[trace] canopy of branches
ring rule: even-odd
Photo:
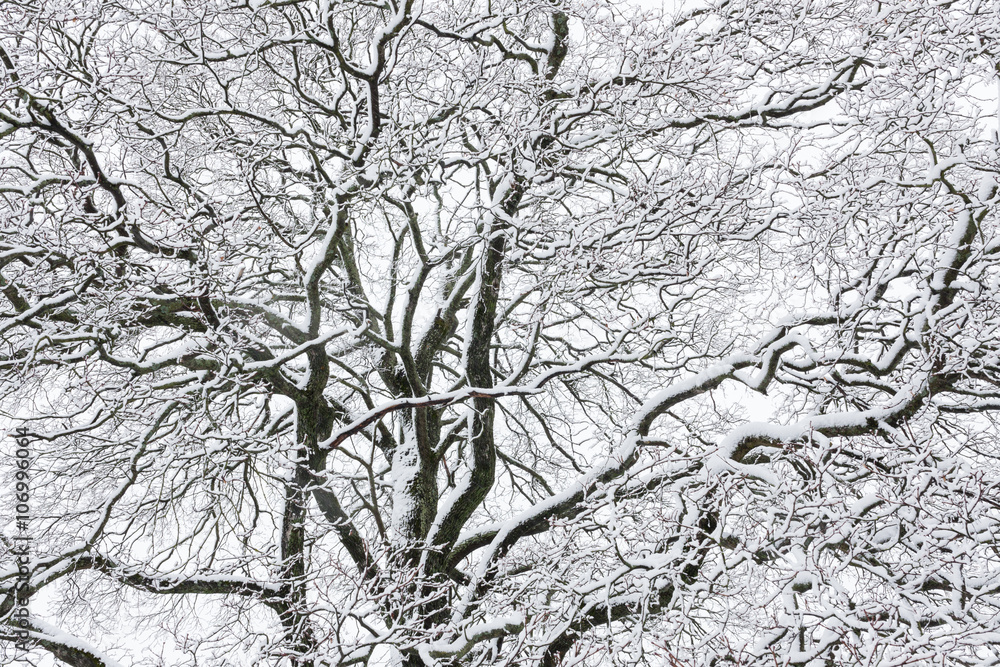
[[[80,666],[613,665],[729,666],[987,665],[1000,663],[1000,449],[995,412],[1000,406],[1000,249],[997,128],[1000,3],[975,0],[712,0],[647,12],[610,0],[5,0],[0,6],[0,403],[4,427],[31,433],[32,651],[4,659]],[[0,638],[12,639],[17,572],[9,523],[0,554]]]

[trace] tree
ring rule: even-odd
[[[75,665],[705,665],[983,665],[1000,663],[1000,474],[994,411],[1000,407],[1000,343],[996,104],[1000,5],[980,1],[714,0],[656,15],[604,0],[364,0],[173,0],[6,0],[1,30],[0,167],[3,410],[8,424],[31,432],[33,652],[26,657]],[[17,568],[6,555],[0,613],[11,624]]]

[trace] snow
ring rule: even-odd
[[[408,526],[417,510],[414,494],[416,491],[414,487],[419,471],[419,459],[417,439],[412,423],[404,420],[401,436],[392,460],[391,480],[393,487],[393,502],[391,510],[390,527],[394,544],[405,543],[409,534]]]
[[[933,182],[939,180],[949,170],[966,162],[965,157],[960,155],[944,160],[940,161],[930,166],[927,171],[927,178],[928,182]]]
[[[630,430],[642,428],[649,420],[653,416],[660,413],[669,406],[686,395],[701,389],[732,373],[742,364],[748,364],[754,360],[750,355],[737,355],[729,358],[724,362],[713,365],[707,369],[685,379],[674,382],[664,389],[656,393],[637,410],[629,426]]]
[[[427,665],[433,665],[438,664],[438,659],[445,658],[459,658],[463,655],[474,645],[484,640],[522,631],[525,623],[525,617],[523,613],[515,613],[506,616],[469,625],[462,628],[461,635],[453,640],[444,642],[440,641],[419,645],[419,652]]]
[[[345,407],[313,461],[326,458],[325,489],[338,493],[374,564],[359,571],[320,512],[308,513],[306,601],[319,643],[315,662],[362,662],[374,646],[388,663],[415,649],[429,662],[529,663],[580,615],[627,603],[646,618],[584,633],[579,660],[602,664],[641,650],[696,667],[756,642],[760,664],[819,663],[836,640],[862,663],[897,665],[930,651],[978,665],[972,646],[997,636],[997,476],[989,415],[954,416],[947,409],[995,410],[1000,403],[987,386],[997,374],[996,178],[983,130],[977,80],[992,84],[997,72],[979,54],[991,15],[952,2],[945,11],[920,2],[830,5],[694,2],[701,12],[658,23],[615,4],[574,6],[569,57],[553,83],[515,56],[553,45],[550,3],[441,3],[417,26],[421,7],[249,2],[144,4],[142,21],[100,12],[92,47],[68,60],[102,75],[92,91],[26,39],[10,41],[19,66],[54,92],[50,98],[111,164],[110,183],[128,183],[129,220],[155,238],[180,238],[208,268],[156,253],[107,251],[135,243],[79,211],[91,191],[97,208],[113,207],[59,145],[28,128],[4,136],[5,215],[13,230],[0,264],[34,310],[4,314],[9,411],[28,414],[59,441],[40,444],[48,569],[34,579],[68,574],[72,549],[135,556],[135,570],[165,583],[210,561],[240,575],[197,574],[192,582],[278,586],[282,504],[295,487],[294,407],[285,381],[307,382],[303,353],[322,347],[331,361],[322,397]],[[427,540],[443,541],[440,524],[471,485],[466,434],[475,398],[497,401],[496,446],[530,470],[500,474],[462,533],[460,573],[428,582],[400,553],[430,553],[413,534],[415,511],[437,509]],[[227,660],[287,648],[279,619],[251,596],[205,617],[205,643]],[[485,244],[503,233],[509,242],[491,362],[496,386],[474,388],[465,377]],[[426,334],[452,279],[463,287],[457,331],[433,354],[434,374],[411,398],[385,378],[403,367],[390,357]],[[223,291],[241,266],[247,277],[218,301],[225,331],[141,332],[143,312],[208,284]],[[421,462],[411,417],[439,409],[444,435],[427,445],[448,457]],[[349,214],[359,284],[333,260],[339,213]],[[434,509],[416,499],[423,465],[435,465],[441,494]],[[102,614],[121,578],[99,578],[112,591],[65,607]],[[214,377],[174,365],[187,352],[221,364]],[[441,617],[423,616],[419,590],[448,596]],[[168,610],[156,632],[181,642],[181,619]],[[384,199],[412,197],[417,220],[406,220]],[[162,174],[167,152],[177,175],[203,191],[190,191]],[[395,452],[372,437],[377,424],[398,436]],[[515,184],[526,193],[514,215],[503,206]],[[102,49],[117,41],[145,67]],[[668,611],[646,604],[673,585]],[[546,480],[517,494],[521,472]],[[955,590],[924,590],[929,578],[954,582]],[[205,483],[209,467],[229,474],[220,486]],[[290,235],[277,239],[262,218]],[[429,24],[467,38],[441,37]],[[418,314],[397,327],[408,305]],[[76,35],[88,19],[65,24]]]
[[[64,632],[57,627],[34,617],[30,620],[39,631],[30,633],[33,638],[42,639],[60,644],[69,648],[85,652],[103,662],[104,667],[124,667],[124,665],[98,649],[88,642]]]
[[[884,503],[885,501],[877,495],[868,494],[856,501],[851,507],[850,512],[852,516],[861,517],[874,508]]]
[[[958,215],[958,221],[953,228],[945,250],[938,263],[941,267],[935,273],[930,287],[937,292],[945,288],[945,277],[950,270],[959,268],[957,264],[960,251],[965,248],[966,242],[965,240],[974,226],[972,212],[964,208]]]

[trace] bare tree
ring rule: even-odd
[[[34,651],[14,659],[81,665],[674,665],[986,665],[1000,663],[1000,478],[995,411],[1000,405],[997,65],[1000,53],[1000,4],[975,0],[716,0],[653,15],[607,0],[249,0],[6,0],[0,7],[0,292],[0,380],[6,424],[29,429],[32,440]],[[11,628],[17,568],[8,554],[0,581],[0,614]]]

